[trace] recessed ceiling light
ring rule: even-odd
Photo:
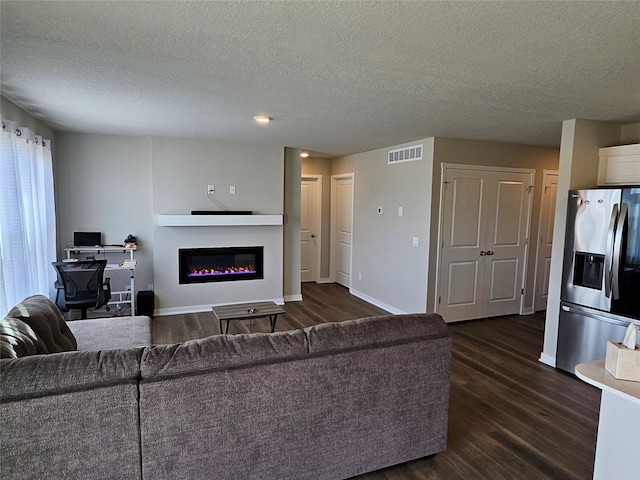
[[[256,115],[258,116],[254,116],[253,118],[256,122],[264,124],[268,124],[272,119],[273,118],[265,115]]]
[[[301,152],[300,155],[300,157],[305,158],[309,157],[309,153],[307,152]]]

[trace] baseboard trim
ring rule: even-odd
[[[287,302],[295,302],[302,301],[303,299],[302,294],[296,294],[294,295],[285,295],[284,297],[284,301]]]
[[[350,288],[349,291],[351,294],[363,300],[385,310],[390,313],[398,315],[408,313],[397,309],[363,293],[356,290]]]
[[[556,358],[542,352],[539,359],[540,362],[545,364],[554,368],[556,367]]]
[[[335,283],[329,278],[320,278],[318,282],[316,283],[322,283],[320,284],[329,283]]]
[[[206,312],[210,312],[213,306],[219,306],[261,302],[266,301],[272,301],[279,305],[284,305],[285,301],[283,297],[278,298],[254,300],[245,302],[229,302],[225,303],[202,305],[188,306],[154,309],[154,316],[161,316],[185,314]]]

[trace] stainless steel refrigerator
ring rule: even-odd
[[[567,215],[567,220],[556,363],[557,367],[573,373],[576,364],[604,358],[607,340],[621,341],[630,322],[640,325],[640,187],[631,188],[604,188],[570,191]]]

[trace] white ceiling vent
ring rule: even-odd
[[[415,145],[398,149],[390,150],[388,152],[388,164],[394,164],[398,163],[418,160],[422,160],[423,156],[423,144],[418,144],[420,145]]]

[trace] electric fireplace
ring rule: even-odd
[[[179,249],[179,284],[218,282],[260,279],[264,279],[263,266],[263,246],[258,246],[246,247],[199,248],[187,249]]]

